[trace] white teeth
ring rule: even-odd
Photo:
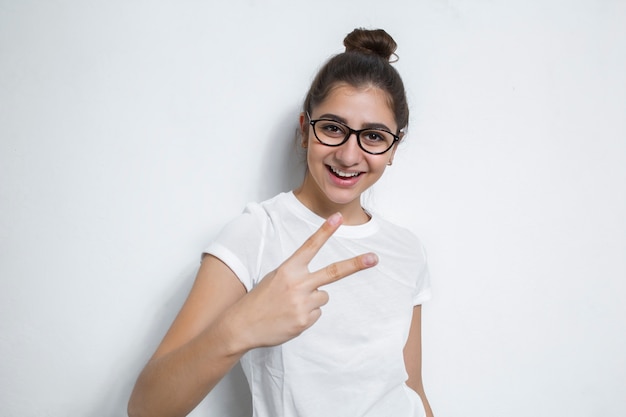
[[[354,172],[350,173],[341,171],[333,167],[330,167],[331,171],[337,175],[339,176],[348,178],[357,176],[361,173],[359,172]]]

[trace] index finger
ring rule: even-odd
[[[335,213],[328,218],[317,231],[316,231],[298,248],[290,258],[290,259],[306,265],[310,262],[320,249],[340,226],[343,220],[341,213]]]
[[[367,253],[352,258],[330,264],[327,266],[317,271],[313,274],[314,278],[310,282],[315,288],[332,283],[364,269],[374,266],[378,263],[378,257],[373,253]]]

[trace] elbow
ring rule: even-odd
[[[132,400],[128,402],[127,411],[128,417],[145,417],[150,416],[150,413],[148,413],[140,407]]]
[[[131,395],[131,397],[127,406],[127,411],[128,417],[142,417],[142,415],[135,401]]]
[[[127,410],[128,417],[144,417],[150,414],[146,412],[145,407],[142,406],[143,402],[138,398],[137,389],[136,385],[128,401]]]

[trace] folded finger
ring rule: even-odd
[[[322,290],[318,290],[316,289],[311,296],[313,304],[316,308],[318,308],[322,306],[327,304],[329,300],[329,296],[327,292]]]

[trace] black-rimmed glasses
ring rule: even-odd
[[[312,120],[307,112],[309,123],[313,128],[314,135],[318,141],[324,145],[335,147],[340,146],[347,142],[351,135],[355,134],[360,148],[367,153],[375,155],[382,154],[390,150],[396,142],[400,140],[400,137],[386,130],[377,128],[368,128],[357,130],[351,128],[345,124],[336,120],[323,118]]]

